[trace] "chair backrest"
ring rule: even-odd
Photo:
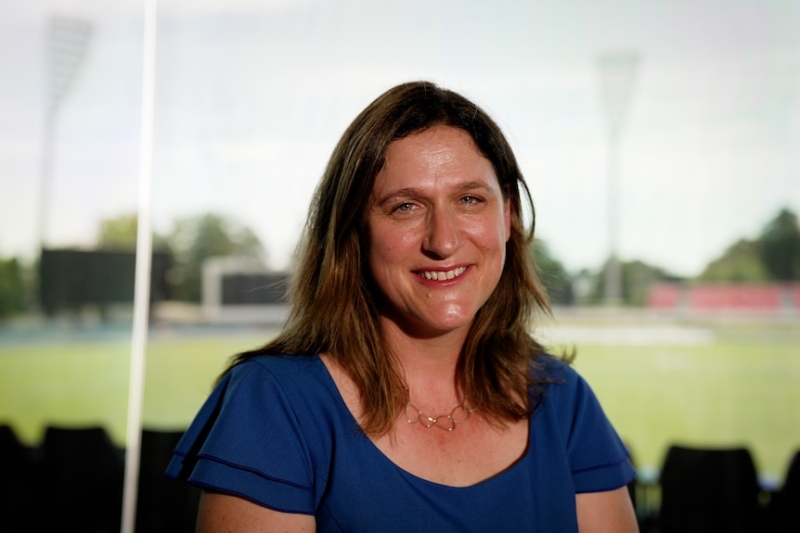
[[[80,531],[86,533],[118,530],[121,519],[122,491],[124,472],[124,453],[113,444],[104,428],[100,427],[70,428],[52,426],[47,428],[41,447],[41,490],[39,502],[41,509],[42,530],[63,531]]]
[[[770,520],[776,533],[795,533],[800,531],[800,449],[794,454],[787,471],[784,483],[781,489],[772,495],[769,507]]]
[[[164,473],[174,450],[183,433],[182,431],[165,431],[144,429],[142,433],[140,470],[137,505],[136,531],[143,533],[192,533],[195,529],[195,525],[200,493],[198,488],[187,483],[167,478]]]
[[[792,494],[794,498],[800,498],[800,450],[795,452],[795,453],[790,463],[786,476],[783,488],[784,492]],[[796,508],[800,508],[799,504]]]
[[[714,449],[672,446],[668,450],[663,466],[660,479],[662,498],[659,523],[662,533],[724,532],[731,533],[755,531],[759,517],[759,507],[758,498],[759,488],[755,466],[750,453],[746,448]]]
[[[37,475],[32,456],[32,450],[19,441],[12,427],[7,425],[0,425],[0,531],[9,532],[25,531],[30,529],[31,525],[30,519],[33,514],[34,495],[33,490],[36,485]]]

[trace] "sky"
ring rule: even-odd
[[[784,206],[800,214],[800,2],[740,0],[612,0],[478,1],[160,0],[158,28],[152,210],[155,230],[167,234],[178,219],[207,212],[219,213],[253,229],[265,245],[270,268],[285,269],[299,235],[313,190],[339,136],[358,112],[383,91],[400,82],[423,78],[460,92],[486,109],[505,131],[529,184],[536,208],[537,234],[570,271],[598,268],[609,254],[609,168],[614,168],[618,186],[614,212],[619,257],[644,260],[680,275],[694,276],[738,238],[753,237]],[[142,60],[142,5],[130,0],[34,0],[0,5],[0,256],[35,254],[40,238],[49,246],[93,245],[100,221],[137,210]],[[48,24],[54,15],[80,19],[91,25],[89,43],[70,89],[54,114],[52,151],[45,142],[48,83]],[[611,143],[601,98],[599,58],[611,54],[638,57],[617,145]]]

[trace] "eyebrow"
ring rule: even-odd
[[[394,200],[402,198],[424,196],[420,189],[413,187],[406,187],[392,191],[377,199],[373,204],[377,206],[382,206]],[[461,184],[456,190],[457,193],[462,193],[479,189],[489,192],[493,192],[491,187],[486,182],[475,180]]]

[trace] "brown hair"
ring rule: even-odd
[[[479,107],[462,96],[425,81],[400,84],[381,95],[356,117],[336,146],[312,201],[300,249],[299,264],[289,291],[290,316],[279,336],[261,348],[235,356],[232,366],[260,354],[301,354],[330,353],[359,388],[364,416],[361,427],[368,435],[388,432],[407,399],[405,388],[381,335],[376,304],[376,294],[366,262],[364,213],[376,176],[383,166],[387,146],[393,141],[437,125],[459,128],[469,134],[480,152],[492,163],[503,193],[511,205],[511,234],[506,246],[506,262],[496,289],[475,317],[458,362],[457,375],[466,396],[489,417],[500,423],[525,417],[534,409],[527,387],[540,385],[532,369],[544,349],[527,332],[536,310],[549,312],[547,297],[538,280],[528,245],[533,237],[535,216],[529,192],[510,146],[496,123]],[[522,193],[531,210],[531,223],[527,231],[522,220]]]

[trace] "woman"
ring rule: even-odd
[[[283,332],[265,347],[236,357],[178,447],[168,473],[204,487],[198,519],[200,532],[299,531],[389,532],[394,531],[636,531],[636,524],[625,486],[634,476],[627,453],[588,387],[566,363],[549,356],[527,332],[534,312],[549,310],[527,248],[534,230],[526,231],[522,219],[522,196],[531,203],[514,155],[498,126],[479,108],[461,96],[426,82],[402,84],[381,95],[354,120],[336,147],[311,206],[299,268],[290,293],[292,312]]]

